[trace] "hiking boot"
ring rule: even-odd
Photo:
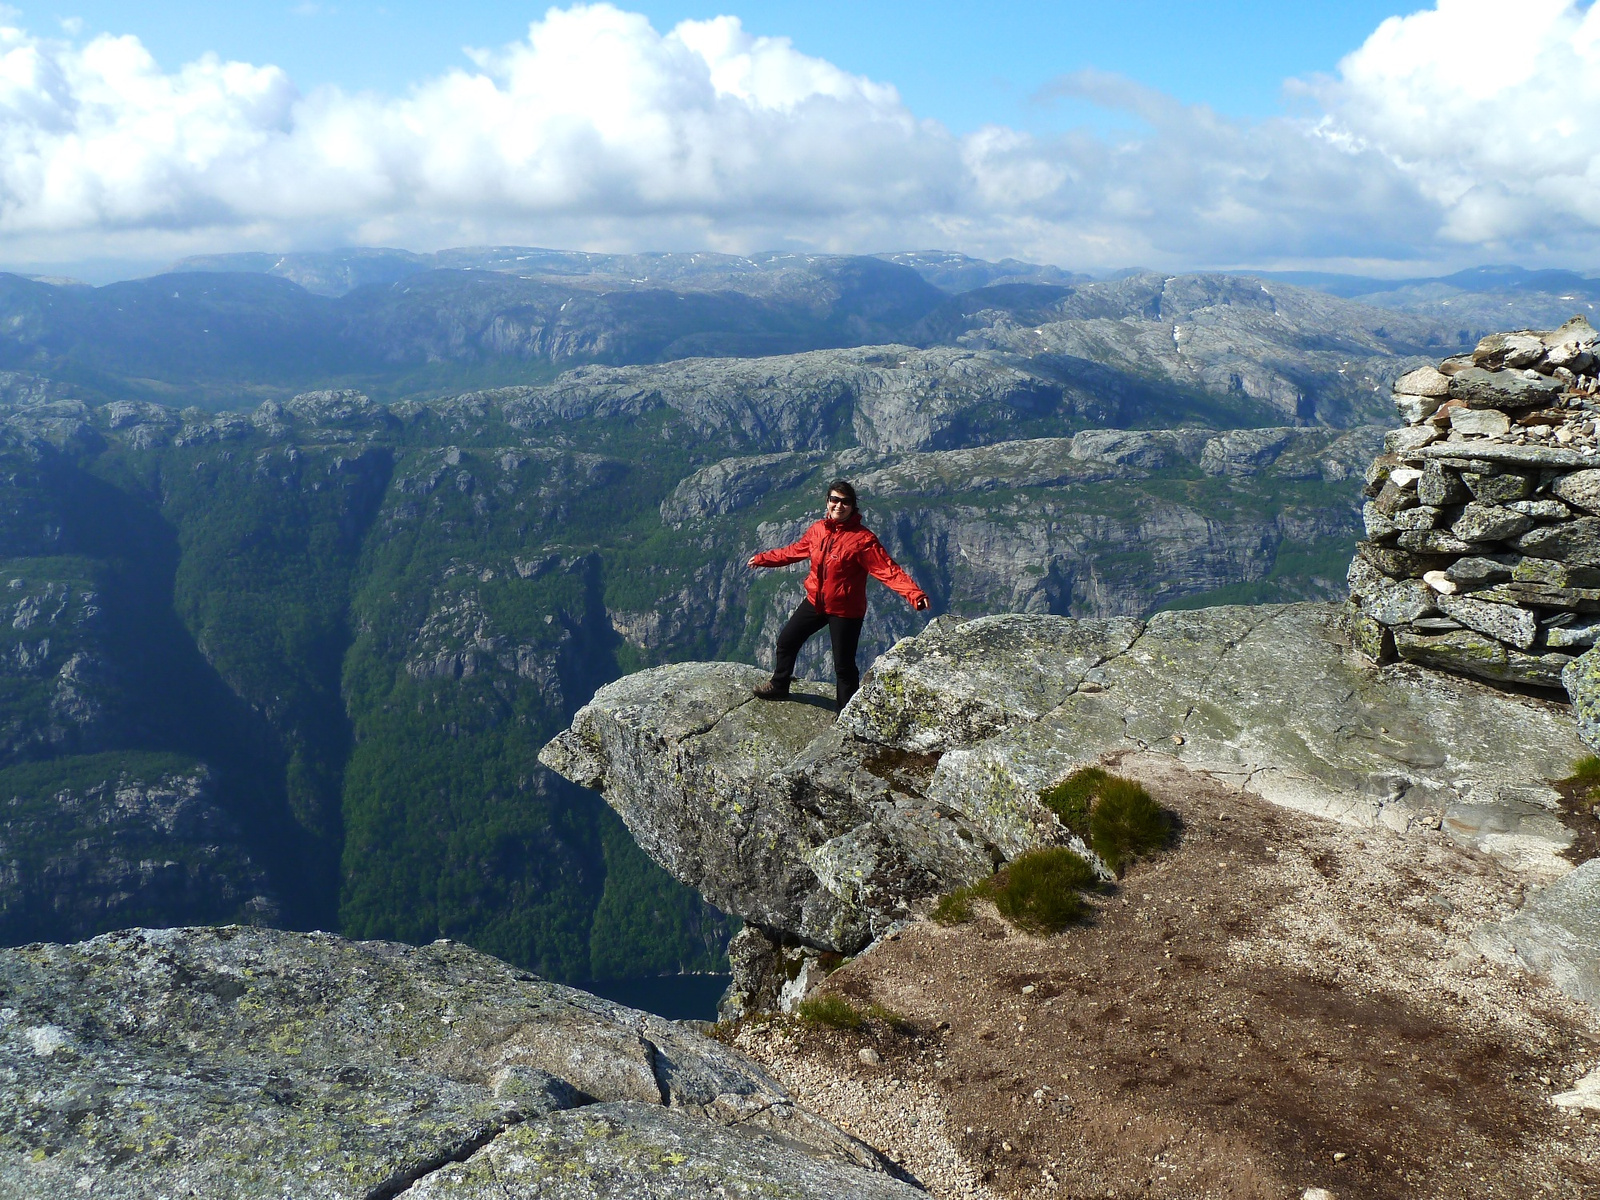
[[[753,687],[753,696],[763,700],[778,700],[787,699],[789,692],[788,684],[779,684],[774,681],[770,680]]]

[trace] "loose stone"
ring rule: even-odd
[[[1505,540],[1525,532],[1535,524],[1532,518],[1503,507],[1474,501],[1466,505],[1461,515],[1451,527],[1451,531],[1464,541],[1489,542]]]

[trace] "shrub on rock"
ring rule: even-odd
[[[1140,783],[1108,773],[1103,768],[1090,766],[1073,773],[1068,778],[1041,793],[1040,798],[1068,830],[1085,840],[1111,871],[1120,875],[1128,861],[1159,849],[1171,834],[1171,820]]]
[[[1057,847],[1028,852],[1020,855],[992,879],[991,894],[998,911],[1015,926],[1030,932],[1045,934],[1058,933],[1080,917],[1085,908],[1081,892],[1097,885],[1099,877],[1088,861],[1072,851]]]

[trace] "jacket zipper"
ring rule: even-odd
[[[824,584],[825,586],[827,554],[834,536],[830,531],[825,537],[821,550],[817,573],[819,610],[823,616],[827,616]]]

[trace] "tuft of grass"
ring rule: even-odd
[[[1157,805],[1146,789],[1135,781],[1109,775],[1099,786],[1098,797],[1090,815],[1090,844],[1110,869],[1120,876],[1126,864],[1133,859],[1155,851],[1165,844],[1171,832],[1170,816]]]
[[[800,1002],[795,1009],[796,1015],[806,1023],[837,1029],[859,1029],[866,1017],[844,998],[833,993],[823,993]]]
[[[1600,756],[1586,755],[1574,764],[1571,775],[1561,782],[1584,788],[1600,787]]]
[[[1091,766],[1075,772],[1063,781],[1040,793],[1040,799],[1057,817],[1066,828],[1086,840],[1090,833],[1090,816],[1093,800],[1103,784],[1112,777],[1102,768]]]
[[[1081,893],[1097,884],[1096,872],[1085,858],[1067,849],[1057,847],[1028,852],[1018,856],[989,883],[995,906],[1016,927],[1035,933],[1057,933],[1082,916],[1085,908]]]
[[[973,916],[973,901],[983,892],[983,883],[960,888],[940,896],[931,913],[931,919],[943,926],[961,924],[971,920]]]
[[[1571,789],[1576,799],[1587,804],[1592,808],[1600,807],[1600,756],[1586,755],[1575,763],[1569,776],[1558,783]]]

